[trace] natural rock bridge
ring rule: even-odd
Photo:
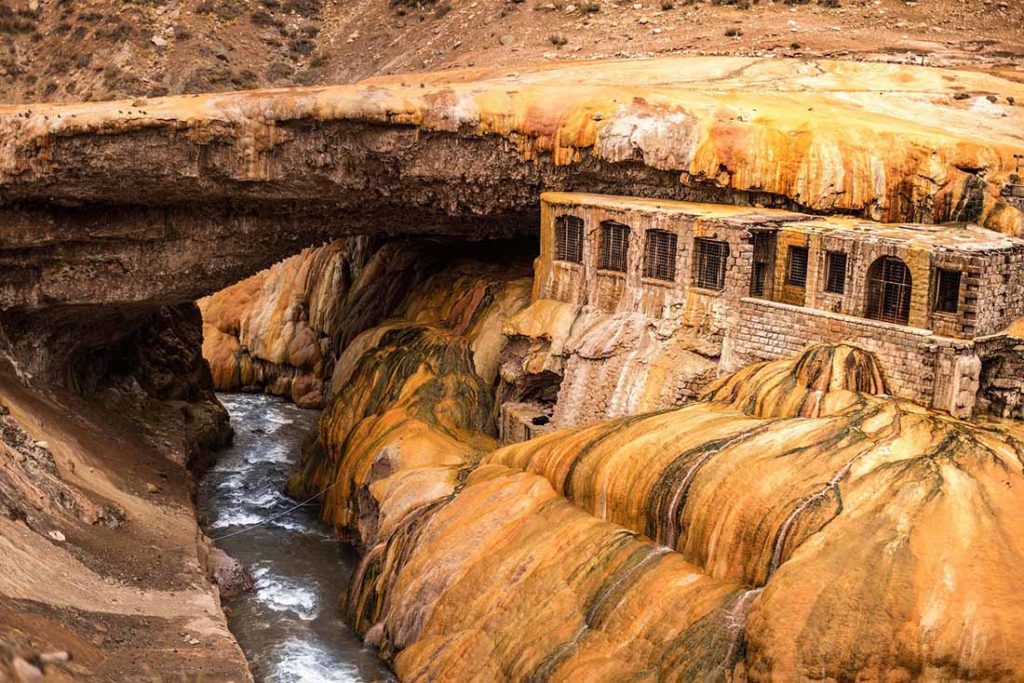
[[[733,203],[758,203],[817,212],[848,213],[885,221],[970,221],[1014,235],[1024,231],[1020,201],[1011,197],[1024,150],[1024,85],[1007,75],[866,63],[736,58],[676,58],[542,67],[516,73],[483,69],[379,78],[351,85],[54,106],[0,107],[0,325],[75,337],[77,345],[110,340],[109,332],[85,335],[97,319],[117,316],[128,325],[158,306],[194,300],[315,242],[344,235],[438,234],[480,239],[535,231],[538,196],[543,189],[577,190]],[[7,339],[40,354],[43,340]]]

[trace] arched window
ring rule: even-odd
[[[874,261],[868,270],[866,317],[878,320],[903,324],[907,324],[909,317],[911,290],[911,274],[906,264],[898,258],[890,256],[883,256]]]

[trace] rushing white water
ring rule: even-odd
[[[339,683],[394,680],[390,670],[352,633],[343,620],[338,603],[358,559],[353,550],[337,541],[311,508],[300,508],[263,526],[218,542],[224,550],[250,568],[256,585],[252,592],[228,601],[230,626],[251,663],[256,680],[271,683]],[[201,481],[198,500],[208,536],[222,536],[278,515],[296,503],[283,494],[284,483],[297,462],[303,439],[315,429],[318,412],[300,409],[280,399],[258,395],[220,395],[220,399],[229,412],[236,433],[233,445],[221,453],[218,462]]]

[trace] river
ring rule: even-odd
[[[218,546],[252,570],[255,590],[226,602],[231,629],[253,667],[255,680],[270,683],[386,681],[395,680],[386,665],[356,637],[343,620],[338,604],[359,558],[352,548],[336,540],[328,527],[317,519],[315,507],[301,507],[265,525],[217,542]],[[301,409],[281,399],[259,395],[227,394],[218,396],[230,415],[235,434],[233,445],[220,453],[218,463],[201,479],[197,504],[207,535],[221,537],[266,520],[296,504],[283,493],[284,483],[298,462],[302,441],[315,429],[319,412]]]

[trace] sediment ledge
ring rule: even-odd
[[[208,294],[312,243],[351,234],[417,233],[489,237],[535,232],[539,192],[556,189],[733,203],[755,203],[814,211],[850,213],[885,221],[970,221],[1014,235],[1022,229],[1020,210],[1003,193],[1018,171],[1014,155],[1024,153],[1024,84],[997,75],[922,67],[833,61],[711,57],[597,62],[507,70],[472,69],[371,79],[357,84],[51,106],[0,106],[0,265],[5,267],[0,305],[31,309],[55,303],[179,301]]]
[[[499,137],[511,143],[526,161],[549,155],[555,166],[579,165],[588,154],[604,162],[640,161],[647,167],[677,173],[682,184],[705,181],[723,188],[777,194],[812,210],[861,212],[883,221],[967,219],[1006,229],[1019,229],[1019,217],[998,199],[999,190],[1016,168],[1012,154],[1024,151],[1021,129],[1024,85],[997,75],[922,67],[854,62],[714,57],[616,61],[507,69],[476,69],[374,78],[354,85],[287,89],[56,106],[0,107],[0,126],[6,140],[0,155],[0,183],[5,199],[152,205],[182,200],[217,202],[246,196],[266,200],[322,198],[326,187],[341,189],[387,168],[358,165],[357,148],[402,162],[401,152],[430,142],[415,135],[396,140],[385,131],[404,128],[465,138]],[[440,174],[462,182],[487,182],[488,163],[471,166],[465,156],[459,166],[405,167],[406,174],[425,180]],[[365,144],[349,146],[330,125],[341,123],[383,125],[363,134]],[[983,207],[965,206],[976,192]],[[480,200],[469,195],[464,200],[469,210]],[[381,187],[402,180],[392,174]],[[499,172],[490,183],[509,179]]]

